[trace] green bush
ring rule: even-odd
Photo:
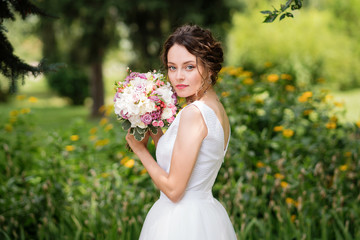
[[[64,97],[68,97],[73,105],[83,105],[84,101],[89,95],[89,82],[88,77],[84,71],[84,70],[78,68],[74,68],[70,67],[71,68],[65,68],[58,71],[54,73],[49,74],[47,77],[49,85],[52,89],[56,91],[59,95]]]
[[[232,128],[232,138],[227,159],[215,187],[220,200],[226,205],[241,239],[356,239],[360,237],[359,224],[360,210],[359,206],[360,186],[360,120],[356,123],[341,123],[338,119],[344,112],[342,104],[334,101],[328,91],[322,89],[299,84],[294,76],[280,73],[271,67],[260,72],[245,71],[241,68],[223,68],[218,91],[227,110]]]
[[[227,61],[229,65],[239,65],[245,67],[251,65],[257,68],[262,68],[265,62],[272,65],[282,72],[293,73],[296,78],[300,81],[308,84],[312,84],[311,80],[316,80],[320,77],[325,78],[330,85],[335,89],[349,89],[360,86],[359,71],[360,67],[359,52],[359,37],[355,28],[350,29],[348,26],[355,25],[357,22],[347,21],[339,18],[339,13],[333,13],[332,10],[339,11],[335,4],[327,5],[324,10],[318,10],[314,8],[305,8],[295,13],[294,19],[287,19],[281,22],[277,21],[271,24],[263,23],[264,17],[260,12],[262,9],[252,9],[245,13],[234,13],[233,26],[228,36],[227,47]],[[341,17],[347,16],[344,10]],[[353,15],[355,20],[357,15]]]

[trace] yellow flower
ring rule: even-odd
[[[298,99],[299,102],[306,102],[308,99],[309,98],[313,96],[313,93],[311,91],[307,91],[303,93]]]
[[[66,151],[70,152],[75,150],[75,146],[71,145],[68,145],[65,147]]]
[[[105,115],[108,116],[113,112],[114,108],[114,106],[112,105],[108,105],[106,108],[106,110]]]
[[[100,121],[100,125],[102,125],[102,126],[108,123],[108,119],[106,118],[102,118]]]
[[[313,96],[313,93],[311,91],[307,91],[303,93],[303,96],[308,98]]]
[[[345,171],[349,168],[348,167],[345,163],[343,166],[342,164],[339,168],[340,171]]]
[[[27,97],[24,95],[17,95],[16,98],[17,100],[21,100],[20,101],[25,99]]]
[[[256,165],[258,168],[262,168],[266,165],[262,162],[260,161],[256,163]]]
[[[254,84],[254,80],[251,78],[245,78],[243,81],[244,84],[247,85],[253,85]]]
[[[221,94],[222,97],[227,97],[231,94],[227,91],[223,92]]]
[[[283,130],[283,126],[276,126],[272,129],[274,130],[272,131],[279,132]]]
[[[19,113],[19,111],[17,110],[13,110],[10,112],[10,116],[13,117],[17,117]]]
[[[286,91],[290,92],[294,92],[295,91],[295,87],[292,85],[286,85],[285,88]]]
[[[352,153],[348,151],[349,152],[345,152],[344,155],[346,157],[351,157],[352,155]]]
[[[334,97],[332,95],[328,94],[325,96],[325,101],[329,101],[333,99]]]
[[[6,124],[4,127],[5,131],[10,132],[14,131],[13,130],[13,128],[11,124]]]
[[[324,83],[325,81],[325,79],[323,78],[318,78],[316,81],[319,83]]]
[[[228,75],[236,76],[240,76],[241,72],[242,74],[243,69],[239,67],[240,68],[233,68],[229,69],[228,73],[230,74]]]
[[[112,124],[108,124],[107,126],[106,124],[105,131],[109,131],[109,130],[113,129],[113,125]]]
[[[357,127],[360,128],[360,120],[356,122]]]
[[[101,173],[101,177],[104,178],[106,178],[110,176],[110,174],[105,172],[103,173]]]
[[[89,135],[89,140],[92,141],[96,140],[97,137],[95,135],[91,135],[90,137]]]
[[[245,77],[249,77],[249,78],[253,76],[253,73],[249,71],[243,71],[239,76]]]
[[[338,120],[338,119],[334,114],[330,119],[331,122],[335,122],[335,124]]]
[[[132,168],[133,167],[135,162],[134,159],[130,159],[124,163],[124,166],[128,168]]]
[[[334,105],[337,107],[341,107],[339,108],[343,107],[344,104],[340,102],[334,102]]]
[[[294,215],[291,215],[291,222],[294,222],[296,219],[296,215],[292,214]]]
[[[280,186],[283,188],[287,188],[289,185],[287,182],[283,181],[281,181]]]
[[[78,141],[79,140],[79,136],[77,135],[73,135],[71,136],[70,137],[71,141]]]
[[[255,99],[255,103],[260,104],[264,104],[264,100],[262,99]]]
[[[91,134],[95,134],[97,132],[97,128],[95,127],[94,127],[90,129],[89,133]]]
[[[304,110],[303,114],[306,116],[307,116],[314,111],[311,109],[307,109],[309,110]]]
[[[288,205],[294,205],[295,203],[294,199],[293,199],[289,197],[287,198],[285,199],[287,200],[285,200]]]
[[[281,74],[281,79],[288,80],[292,80],[292,76],[289,74]]]
[[[298,97],[298,101],[302,103],[307,101],[309,99],[303,96],[299,96],[301,97]]]
[[[30,108],[24,108],[19,111],[23,114],[27,114],[31,112]]]
[[[120,164],[124,165],[126,161],[127,162],[130,158],[127,156],[125,156],[120,162]]]
[[[288,138],[292,137],[294,135],[294,131],[290,129],[284,129],[283,132],[283,136],[287,137]]]
[[[39,100],[35,97],[29,97],[28,100],[30,103],[35,103]]]
[[[326,128],[331,129],[336,129],[337,125],[336,126],[336,122],[329,122],[326,124]]]
[[[267,69],[268,68],[274,65],[270,62],[265,62],[264,65]]]
[[[276,178],[282,180],[286,177],[285,176],[279,173],[277,173],[273,176]]]
[[[108,139],[101,139],[103,140],[99,140],[95,142],[95,146],[97,147],[101,147],[106,145],[109,144],[110,140]]]
[[[140,175],[143,175],[147,173],[147,170],[145,168],[140,171]]]
[[[104,105],[102,105],[99,109],[98,111],[101,113],[102,113],[106,110],[106,106]]]
[[[269,74],[267,78],[268,82],[274,83],[278,81],[279,80],[279,76],[276,74]]]

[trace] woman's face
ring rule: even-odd
[[[185,47],[181,45],[175,44],[169,49],[167,58],[168,62],[168,76],[178,96],[186,98],[193,95],[201,88],[203,80],[202,76],[204,73],[204,68],[201,63],[197,65],[196,56],[190,53]]]

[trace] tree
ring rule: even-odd
[[[42,21],[41,25],[44,32],[41,35],[44,42],[44,56],[49,58],[53,56],[66,62],[70,67],[74,65],[86,68],[89,72],[91,95],[93,102],[91,116],[99,116],[98,108],[104,104],[103,70],[102,66],[106,53],[117,45],[121,36],[117,28],[118,23],[125,23],[130,31],[129,38],[133,45],[133,49],[136,54],[136,59],[131,67],[137,71],[145,71],[159,68],[160,64],[159,56],[163,40],[174,27],[186,22],[199,24],[208,27],[217,25],[217,29],[221,29],[230,19],[230,8],[219,0],[200,0],[195,2],[190,0],[178,1],[148,0],[119,1],[107,0],[102,1],[94,0],[80,0],[76,1],[66,0],[54,0],[50,1],[41,1],[42,9],[50,9],[59,15],[60,20],[53,23]],[[65,46],[61,46],[61,38],[66,34]]]
[[[130,36],[136,56],[135,62],[131,63],[132,67],[144,71],[159,68],[160,66],[159,56],[161,51],[161,46],[167,36],[171,32],[177,27],[186,23],[197,24],[212,29],[218,37],[224,36],[226,26],[229,26],[231,18],[231,9],[234,8],[240,9],[242,5],[234,3],[230,6],[230,1],[212,0],[196,0],[198,1],[188,0],[178,1],[172,0],[168,1],[156,0],[139,0],[135,1],[130,1],[125,17],[125,23],[130,29]]]
[[[26,63],[20,58],[14,54],[14,49],[13,47],[7,38],[6,33],[8,31],[3,24],[7,20],[15,21],[15,13],[19,13],[23,20],[31,14],[39,15],[44,16],[50,16],[29,1],[30,0],[2,0],[0,3],[0,73],[10,80],[10,87],[9,92],[16,92],[17,80],[21,77],[24,84],[24,77],[30,73],[34,76],[37,76],[38,74],[54,66],[46,66],[43,61],[36,66],[32,66]],[[3,93],[0,88],[0,99],[5,100],[8,93]]]

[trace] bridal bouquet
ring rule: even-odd
[[[155,135],[157,132],[157,127],[161,127],[168,126],[174,120],[177,110],[177,98],[169,82],[167,82],[163,74],[155,72],[144,73],[132,72],[126,77],[124,81],[115,82],[115,87],[116,93],[114,97],[114,105],[115,113],[122,122],[122,126],[125,131],[130,130],[130,134],[134,135],[136,140],[141,141],[148,130],[152,131]]]

